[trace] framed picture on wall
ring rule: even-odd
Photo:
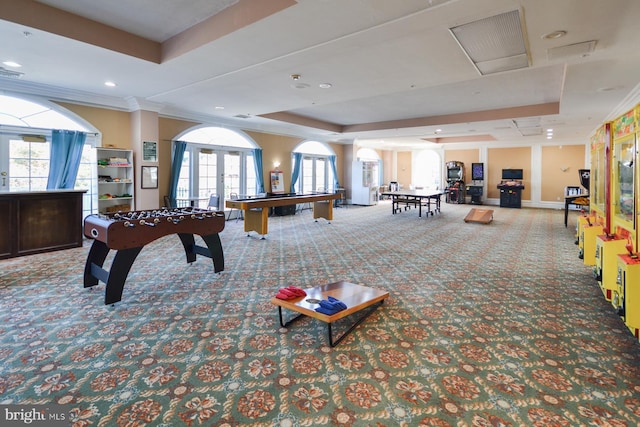
[[[146,189],[153,189],[158,188],[158,166],[142,166],[142,173],[141,188]]]
[[[153,141],[143,141],[143,161],[153,162],[157,162],[157,142]]]
[[[284,179],[283,172],[275,170],[270,172],[271,192],[274,193],[284,193]]]

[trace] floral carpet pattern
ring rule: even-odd
[[[217,275],[207,257],[187,265],[179,238],[169,235],[144,248],[129,274],[121,303],[104,306],[104,285],[83,289],[83,272],[90,241],[83,248],[0,261],[0,404],[68,404],[73,426],[492,426],[640,426],[640,345],[603,297],[590,269],[578,259],[573,227],[564,228],[562,210],[496,209],[491,225],[463,223],[470,206],[443,204],[441,214],[420,218],[413,209],[393,216],[389,201],[373,206],[336,209],[332,223],[313,220],[309,211],[270,219],[267,239],[245,233],[242,222],[229,221],[221,235],[225,255],[225,270]],[[391,296],[336,347],[328,346],[327,325],[309,317],[280,328],[277,309],[269,301],[282,286],[307,287],[343,280],[387,290]],[[350,316],[334,326],[339,332],[349,326]]]

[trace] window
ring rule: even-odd
[[[432,150],[422,150],[417,154],[413,169],[413,177],[412,179],[416,186],[432,189],[438,189],[443,188],[441,174],[441,160],[439,154]]]
[[[9,148],[9,187],[11,191],[41,191],[46,190],[49,170],[49,161],[50,145],[49,141],[44,140],[36,142],[34,141],[26,141],[21,138],[11,138],[8,140]]]
[[[187,132],[175,139],[187,142],[186,148],[180,174],[176,198],[179,206],[190,204],[202,207],[207,206],[210,195],[215,194],[222,200],[229,200],[232,194],[239,197],[254,195],[257,193],[257,180],[253,155],[253,149],[258,147],[249,137],[238,132],[227,129],[215,127],[202,127]]]
[[[325,144],[315,141],[307,141],[302,143],[294,149],[294,153],[299,153],[303,154],[298,179],[294,186],[295,192],[300,192],[307,193],[315,191],[335,191],[335,178],[333,167],[330,162],[329,157],[335,154]],[[295,157],[294,156],[293,165],[295,169]]]
[[[6,95],[0,95],[0,173],[6,179],[0,179],[0,191],[41,191],[46,189],[49,171],[51,129],[78,130],[88,133],[78,173],[75,188],[88,190],[83,199],[83,216],[97,211],[97,175],[95,165],[95,147],[100,139],[81,118],[77,118],[71,113],[46,101],[38,100],[33,101]]]

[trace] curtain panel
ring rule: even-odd
[[[172,162],[168,196],[171,207],[177,206],[176,195],[177,197],[177,191],[180,173],[185,151],[186,151],[187,143],[183,141],[175,141],[174,146]]]
[[[302,166],[302,161],[303,155],[302,153],[294,152],[293,155],[294,164],[293,168],[291,181],[290,192],[296,192],[295,187],[299,178],[300,173]]]
[[[339,180],[338,181],[337,166],[336,162],[337,160],[337,156],[335,155],[329,155],[328,157],[333,173],[334,180],[333,184],[333,188],[334,190],[340,187]]]
[[[58,130],[54,129],[52,132],[52,136],[50,152],[50,164],[47,185],[47,190],[60,189],[74,189],[77,174],[79,167],[86,138],[86,133],[79,131]]]
[[[260,194],[265,192],[264,187],[263,162],[263,150],[259,148],[255,148],[257,149],[253,149],[254,162],[256,177],[256,193]]]

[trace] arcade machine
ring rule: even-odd
[[[589,223],[594,224],[603,224],[603,233],[609,235],[610,225],[610,192],[611,138],[610,123],[604,123],[595,133],[590,139],[591,167],[589,176],[590,182],[588,187],[584,186],[588,190],[589,198],[589,206],[582,209],[582,215],[578,216],[576,226],[576,244],[578,244],[582,233],[582,228]],[[600,274],[596,271],[596,278]]]
[[[606,260],[608,263],[615,262],[615,258],[603,257],[599,252],[597,245],[599,238],[606,230],[601,218],[596,217],[591,211],[587,212],[583,211],[583,215],[579,218],[577,227],[578,233],[579,258],[583,260],[583,265],[594,266],[594,275],[599,283],[601,282],[602,272],[602,260]],[[588,192],[590,186],[590,170],[586,169],[580,169],[579,173],[581,184]],[[616,269],[607,268],[608,273],[607,278],[611,277]]]
[[[464,163],[457,161],[451,161],[446,163],[447,175],[446,200],[447,203],[451,203],[464,204],[466,196],[466,186],[464,182]]]
[[[623,320],[632,333],[636,338],[640,338],[640,260],[637,254],[633,252],[633,246],[629,243],[628,252],[617,256],[618,258],[617,289],[614,294],[612,303]]]
[[[484,163],[472,163],[472,184],[466,186],[466,190],[467,194],[471,196],[471,204],[482,205],[483,186],[484,176]]]
[[[525,187],[523,184],[523,169],[502,169],[502,178],[501,183],[496,186],[500,191],[500,207],[515,208],[521,208],[521,192]]]
[[[596,237],[604,232],[602,224],[594,222],[594,218],[590,215],[583,216],[585,222],[579,227],[579,237],[578,241],[579,249],[579,258],[583,260],[583,264],[587,266],[595,266],[596,262]]]
[[[612,301],[613,295],[617,289],[617,271],[618,255],[626,252],[627,239],[623,235],[612,232],[608,221],[610,208],[606,201],[609,196],[609,162],[611,143],[610,123],[606,123],[599,128],[591,139],[591,170],[580,170],[582,178],[588,175],[591,185],[581,183],[588,190],[589,200],[589,213],[591,220],[604,226],[602,234],[596,236],[596,245],[594,275],[607,301]],[[581,227],[580,222],[577,229]]]
[[[636,141],[639,135],[638,128],[640,109],[640,105],[613,121],[612,127],[613,143],[613,155],[611,165],[611,224],[617,235],[627,231],[627,240],[626,253],[618,255],[618,263],[617,288],[614,292],[612,302],[618,313],[636,338],[640,338],[640,259],[638,255],[638,238],[636,224],[637,214],[640,202],[635,191],[638,185],[637,162],[633,162],[637,157]]]

